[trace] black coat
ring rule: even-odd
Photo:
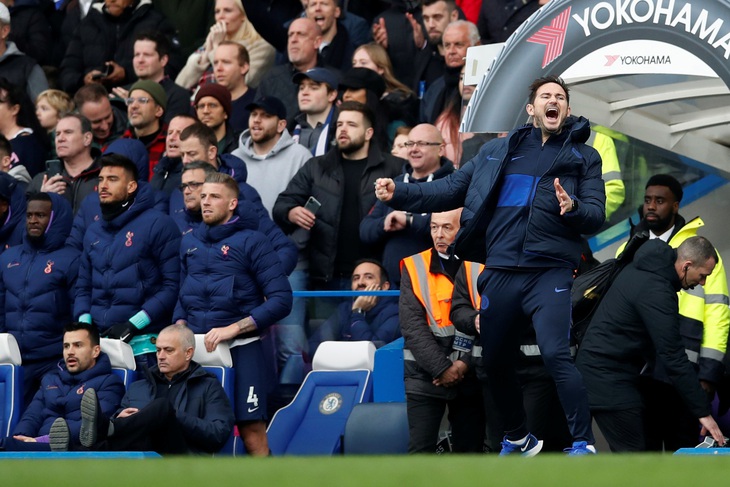
[[[341,167],[343,163],[339,150],[333,150],[324,155],[312,158],[302,166],[283,192],[279,195],[273,209],[273,220],[289,235],[299,227],[289,221],[288,214],[291,209],[298,206],[304,206],[309,196],[314,196],[322,205],[317,213],[315,225],[311,230],[311,234],[307,250],[310,264],[310,279],[327,282],[333,277],[335,256],[337,248],[342,203],[344,199],[344,172]],[[383,153],[371,143],[367,163],[360,183],[360,222],[375,204],[374,182],[379,178],[392,178],[400,174],[403,160],[389,154]]]
[[[84,76],[94,69],[103,71],[105,62],[114,61],[124,68],[126,77],[119,85],[131,83],[136,79],[132,63],[133,58],[134,38],[140,32],[147,30],[156,30],[172,39],[177,35],[173,26],[161,13],[153,9],[150,0],[140,0],[132,12],[126,12],[116,18],[107,14],[103,4],[94,4],[86,16],[77,27],[69,43],[65,57],[61,64],[60,86],[65,91],[73,93],[82,85]],[[179,68],[180,62],[179,57],[175,52],[171,57],[170,66]]]
[[[588,392],[591,409],[616,410],[641,407],[641,398],[638,388],[639,375],[645,364],[660,360],[678,392],[684,399],[693,415],[699,418],[710,414],[710,407],[691,362],[687,358],[679,330],[678,301],[677,293],[682,285],[675,269],[676,251],[658,238],[644,244],[637,252],[633,262],[622,271],[613,283],[598,308],[579,349],[577,363]]]

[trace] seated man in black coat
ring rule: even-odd
[[[82,418],[80,437],[81,444],[91,450],[114,451],[155,451],[162,454],[215,453],[219,451],[233,432],[234,418],[232,409],[225,392],[217,379],[192,360],[194,354],[195,340],[192,331],[184,325],[171,325],[161,331],[156,342],[158,364],[148,370],[144,378],[133,383],[122,400],[120,409],[110,421],[104,417],[99,407],[95,390],[87,389],[81,402]]]

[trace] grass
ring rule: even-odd
[[[499,458],[495,456],[446,456],[320,457],[287,457],[259,459],[245,458],[208,458],[186,457],[146,460],[4,460],[0,467],[3,486],[44,486],[52,487],[96,485],[104,487],[149,485],[182,487],[192,486],[215,487],[227,485],[266,487],[292,486],[309,487],[392,486],[396,487],[425,486],[455,486],[460,484],[478,486],[590,487],[663,486],[727,485],[730,469],[730,457],[679,457],[668,455],[602,455],[572,458],[556,454],[543,454],[531,459],[517,458]]]

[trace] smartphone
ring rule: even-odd
[[[62,173],[63,167],[62,162],[56,158],[52,160],[47,160],[45,164],[46,166],[46,174],[49,179],[54,176]]]
[[[93,75],[92,78],[93,81],[98,81],[109,76],[113,70],[112,65],[105,65],[100,69],[101,73]]]
[[[321,204],[317,199],[312,196],[310,196],[305,205],[304,208],[316,215],[317,211],[321,208]]]

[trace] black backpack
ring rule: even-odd
[[[619,273],[632,261],[638,248],[649,239],[649,232],[641,231],[632,236],[622,253],[616,258],[608,259],[589,271],[578,276],[573,283],[571,292],[572,316],[571,333],[578,346],[584,337],[591,320],[602,299]]]

